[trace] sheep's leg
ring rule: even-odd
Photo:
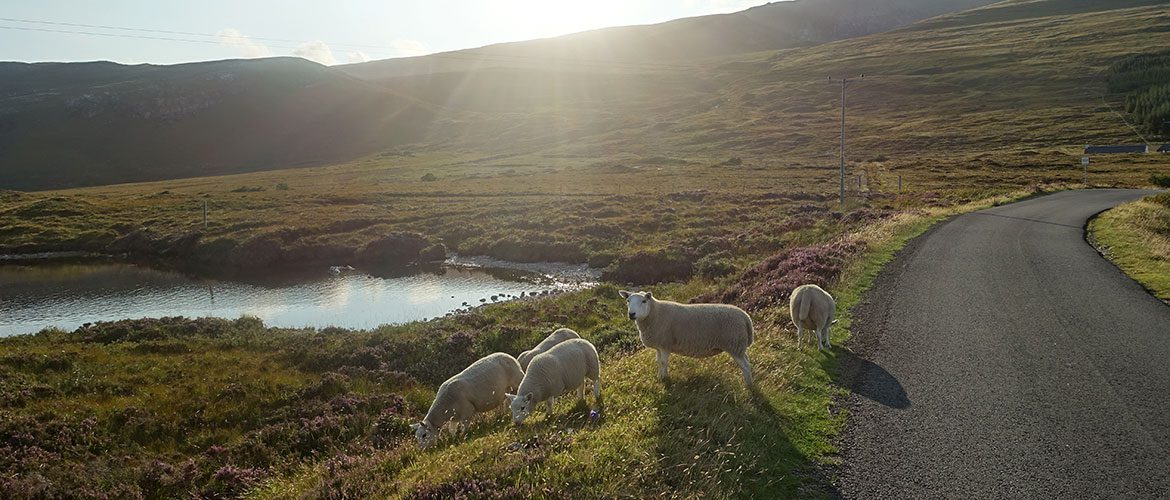
[[[546,402],[546,407],[548,415],[551,416],[553,412],[553,409],[555,401],[555,397],[550,397]]]
[[[803,328],[798,324],[796,324],[797,330],[796,337],[797,335],[798,343],[798,350],[800,350],[802,345]]]
[[[750,386],[753,384],[753,380],[750,363],[745,352],[742,356],[732,356],[736,363],[740,366],[745,384],[745,385]]]
[[[822,328],[821,336],[823,337],[825,348],[825,350],[831,350],[831,337],[830,339],[831,331],[831,323],[826,323]]]
[[[665,380],[668,376],[668,362],[670,354],[667,350],[659,349],[657,352],[657,361],[659,366],[658,373],[659,380]]]
[[[583,401],[584,401],[586,397],[586,390],[585,385],[583,380],[581,385],[578,389],[577,393],[578,391],[579,399]]]
[[[598,379],[593,380],[593,394],[595,399],[595,403],[600,402],[600,397],[601,383],[598,377]]]

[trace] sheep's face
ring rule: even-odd
[[[513,418],[513,422],[517,425],[521,424],[531,412],[533,407],[532,397],[532,393],[528,393],[521,396],[510,394],[505,394],[510,402],[510,407]]]
[[[428,423],[424,422],[419,422],[412,425],[416,432],[416,438],[419,444],[420,448],[425,449],[433,445],[437,439],[438,435],[438,431]]]
[[[620,291],[620,295],[627,300],[628,306],[628,316],[631,320],[646,319],[650,314],[653,297],[650,291],[638,292]]]

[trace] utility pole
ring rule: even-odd
[[[829,81],[839,81],[841,84],[841,126],[840,149],[840,201],[843,208],[846,201],[846,129],[846,94],[847,84],[864,78],[864,74],[854,78],[844,78],[836,79],[829,77]]]

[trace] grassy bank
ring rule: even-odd
[[[1116,207],[1096,217],[1090,224],[1089,229],[1098,246],[1110,260],[1162,300],[1170,302],[1170,194],[1161,194]]]

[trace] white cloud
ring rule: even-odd
[[[325,65],[333,65],[338,63],[330,48],[325,42],[319,40],[315,40],[301,44],[298,48],[294,49],[293,54],[319,63]]]
[[[417,40],[403,39],[395,39],[390,42],[389,46],[395,57],[407,57],[424,55],[431,52],[429,48],[422,42]]]
[[[367,62],[371,59],[368,55],[361,51],[352,51],[347,54],[348,63],[362,63]]]
[[[244,35],[237,30],[232,28],[221,29],[217,34],[220,45],[234,47],[239,55],[246,58],[264,57],[268,57],[272,55],[268,47],[253,40]]]

